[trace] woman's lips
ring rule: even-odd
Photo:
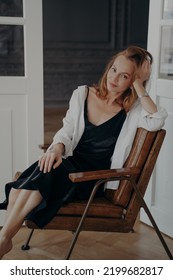
[[[112,88],[116,88],[118,86],[115,84],[110,82],[109,84]]]

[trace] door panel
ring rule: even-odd
[[[1,134],[0,157],[0,201],[4,200],[4,185],[13,179],[16,171],[22,171],[34,161],[38,159],[40,153],[38,145],[43,142],[43,63],[42,30],[42,0],[15,0],[7,2],[7,13],[0,16],[0,29],[3,30],[3,38],[1,32],[0,57],[1,70],[0,73],[0,128]],[[0,215],[0,226],[3,222],[3,213],[1,210]],[[22,4],[23,10],[15,8],[16,4]],[[13,9],[11,11],[11,5],[13,5]]]
[[[165,128],[167,132],[166,135],[153,175],[150,181],[148,190],[145,196],[148,205],[161,231],[173,238],[173,186],[172,188],[173,158],[172,131],[173,123],[173,50],[173,46],[171,42],[173,42],[173,36],[171,39],[170,34],[173,34],[173,13],[171,12],[173,9],[173,4],[172,0],[152,0],[150,3],[149,28],[148,39],[148,50],[153,54],[154,60],[154,70],[152,82],[151,93],[152,96],[156,101],[158,105],[164,107],[168,113],[168,117],[165,124]],[[141,220],[149,225],[150,223],[143,210],[141,213]],[[163,42],[163,35],[162,33],[166,26],[169,26],[168,30],[169,34],[164,35],[166,46]],[[170,20],[170,14],[172,18]]]

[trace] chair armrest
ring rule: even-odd
[[[126,178],[134,177],[138,177],[136,176],[140,173],[140,169],[136,167],[128,167],[126,168],[113,169],[103,170],[91,171],[74,173],[70,173],[69,176],[70,180],[73,182],[79,182],[96,180],[105,179],[112,179],[114,178],[116,180],[121,179],[121,177],[128,177]]]

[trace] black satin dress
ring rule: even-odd
[[[124,110],[121,111],[103,124],[96,126],[89,122],[87,116],[87,99],[86,99],[84,112],[85,124],[85,130],[78,144],[73,153],[73,155],[64,160],[58,168],[52,169],[50,173],[45,174],[39,171],[38,162],[36,162],[23,172],[17,181],[6,184],[6,191],[7,205],[8,203],[8,199],[11,188],[20,189],[39,190],[43,198],[42,202],[37,207],[31,211],[27,217],[28,218],[36,223],[39,228],[43,228],[56,214],[60,207],[67,203],[76,199],[85,199],[89,197],[95,182],[72,183],[68,177],[68,174],[74,172],[97,170],[110,168],[111,160],[115,145],[123,124],[127,115]],[[103,190],[100,190],[97,194],[98,196],[103,195]],[[86,183],[88,187],[85,187]]]

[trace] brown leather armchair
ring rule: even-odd
[[[70,179],[75,182],[98,180],[88,201],[75,201],[61,208],[51,222],[48,223],[44,229],[68,230],[69,231],[75,232],[66,259],[69,259],[79,234],[81,230],[88,231],[119,232],[125,233],[132,231],[141,206],[144,208],[162,244],[169,258],[173,260],[173,257],[158,228],[156,223],[151,214],[143,198],[160,150],[166,133],[164,129],[154,132],[150,132],[142,128],[138,128],[129,157],[125,163],[123,168],[79,173],[75,173],[69,174]],[[101,198],[94,198],[97,189],[104,183],[108,181],[120,181],[119,186],[117,190],[105,190],[105,196]],[[26,226],[32,229],[26,244],[22,246],[23,250],[29,249],[29,242],[36,226],[33,222],[26,220]]]

